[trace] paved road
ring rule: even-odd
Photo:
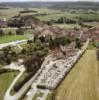
[[[9,46],[14,46],[19,44],[26,43],[28,41],[26,40],[17,40],[19,41],[15,41],[7,43],[0,44],[0,49],[4,49],[2,48]]]
[[[10,27],[6,28],[0,28],[3,30],[17,30],[19,28],[15,27]],[[27,29],[25,28],[30,29],[31,29],[31,27],[22,27],[20,28]]]
[[[41,67],[41,69],[39,69],[37,73],[23,86],[19,91],[20,92],[18,92],[13,96],[10,95],[10,92],[14,85],[22,75],[24,72],[25,71],[19,68],[22,66],[18,67],[19,66],[14,67],[12,66],[16,66],[12,64],[12,65],[5,67],[6,68],[14,69],[22,71],[20,73],[15,79],[12,83],[11,85],[5,94],[4,99],[5,100],[18,100],[22,95],[28,88],[28,87],[32,85],[33,82],[37,77],[42,70],[45,65],[46,65],[47,62],[48,61],[46,60],[50,58],[48,56],[45,61],[43,63]]]
[[[18,75],[11,84],[7,91],[6,92],[4,98],[4,100],[17,100],[12,96],[10,96],[10,91],[11,91],[13,87],[21,76],[22,76],[25,70],[25,68],[21,65],[22,66],[17,66],[17,65],[13,63],[5,67],[7,69],[19,70],[20,72]]]

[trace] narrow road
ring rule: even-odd
[[[99,64],[96,59],[96,54],[95,50],[87,50],[86,52],[76,65],[74,67],[68,75],[63,81],[57,89],[56,91],[55,100],[99,100],[98,96],[99,88],[98,79],[99,77],[99,70],[98,65],[99,67],[98,63]]]
[[[9,65],[4,68],[7,69],[19,70],[20,72],[18,75],[11,84],[7,91],[6,92],[4,98],[4,100],[18,100],[13,97],[15,96],[10,96],[11,89],[12,89],[18,80],[23,74],[25,70],[25,68],[21,65],[22,66],[17,66],[13,63]]]
[[[0,49],[4,49],[2,48],[9,46],[14,46],[25,43],[28,41],[26,40],[19,40],[15,41],[7,43],[0,44]]]
[[[46,65],[47,61],[49,58],[50,57],[46,57],[46,59],[43,63],[41,67],[35,75],[26,83],[25,84],[19,91],[19,93],[18,91],[15,95],[11,96],[10,94],[11,90],[18,80],[23,74],[25,70],[23,68],[23,71],[20,65],[19,67],[12,64],[10,66],[4,67],[7,68],[13,69],[20,70],[20,73],[14,80],[11,84],[7,91],[6,92],[4,98],[4,100],[19,100],[19,98],[23,95],[21,94],[25,94],[24,93],[29,87],[30,86],[31,86],[33,82],[37,77],[42,70],[45,65]]]

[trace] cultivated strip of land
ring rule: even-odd
[[[97,63],[96,54],[95,50],[87,50],[86,52],[80,60],[71,71],[61,84],[56,91],[56,95],[55,100],[99,100],[97,97],[97,93],[96,88],[98,88],[99,86],[95,83],[97,83],[97,78],[95,77],[99,74],[96,72],[99,72],[97,67],[98,67]]]

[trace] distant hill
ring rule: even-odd
[[[44,7],[56,9],[67,9],[65,8],[70,9],[70,8],[73,9],[99,9],[99,2],[13,2],[11,3],[8,2],[4,3],[0,3],[0,5],[6,6],[21,7],[23,8],[28,7],[34,7],[39,8]]]
[[[0,9],[9,9],[8,5],[7,7],[6,4],[1,4],[0,2]]]

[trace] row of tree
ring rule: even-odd
[[[9,33],[4,32],[1,28],[0,31],[0,37],[7,35],[14,35],[15,33],[14,33],[11,31],[7,32]],[[24,34],[24,30],[22,28],[18,28],[16,31],[16,36],[17,35],[23,35]]]
[[[78,22],[74,19],[70,19],[65,17],[59,17],[61,18],[57,19],[56,23],[60,23],[61,24],[65,23],[70,24],[76,24]]]

